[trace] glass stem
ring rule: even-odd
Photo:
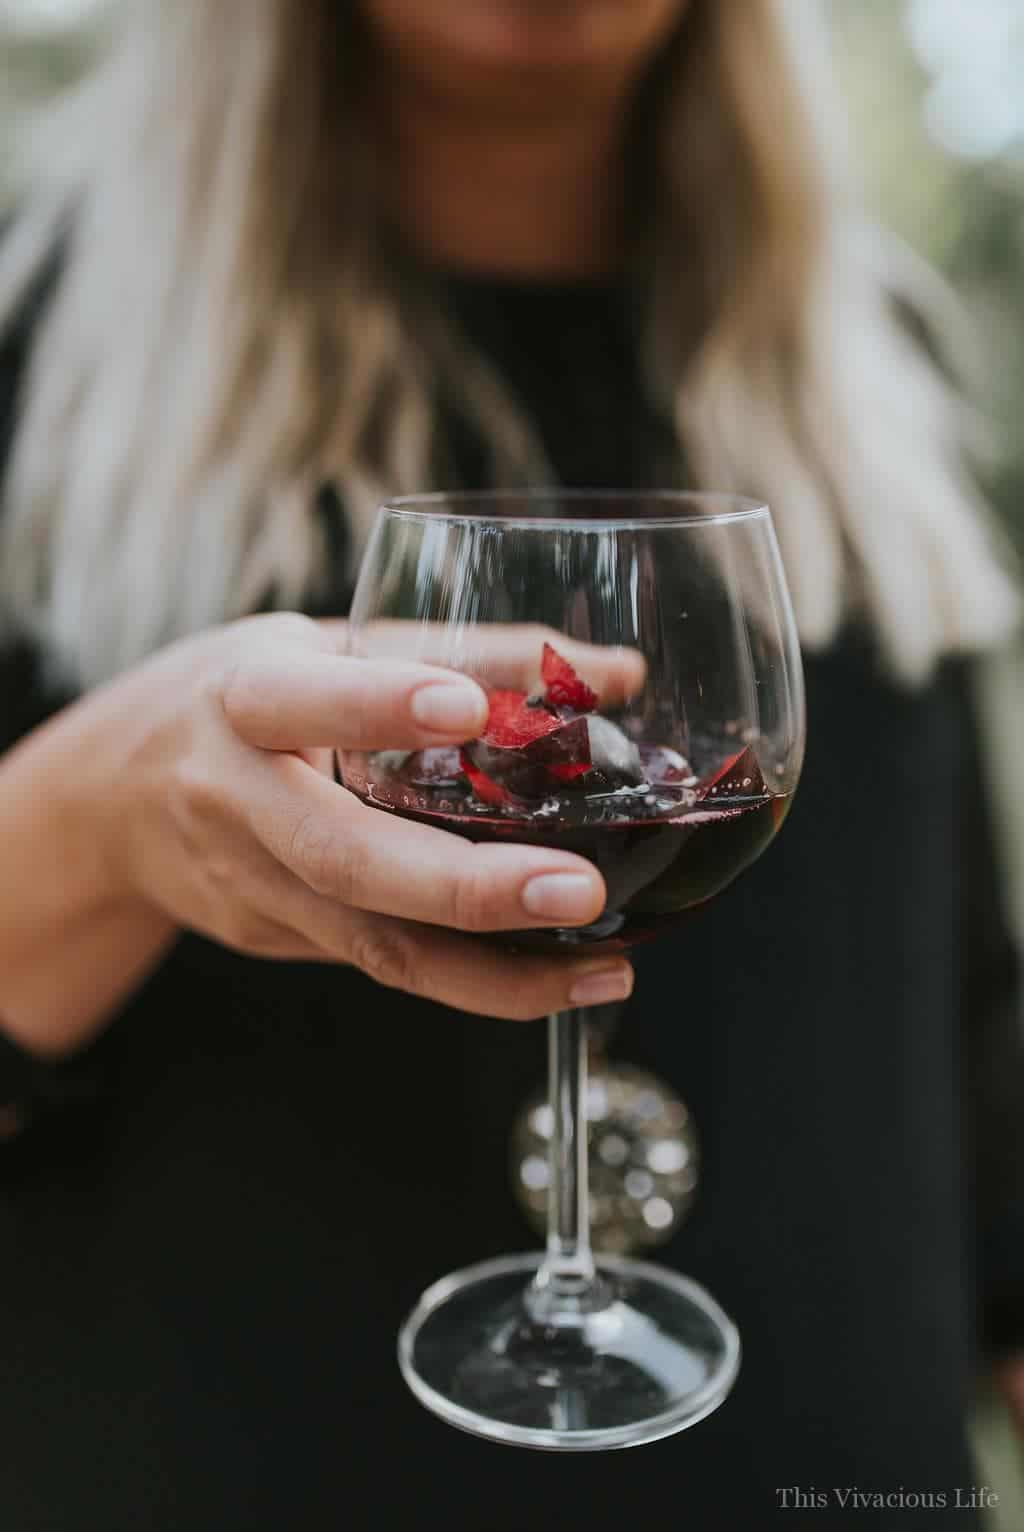
[[[587,1031],[584,1011],[556,1013],[549,1018],[549,1101],[551,1112],[547,1251],[533,1288],[567,1300],[581,1297],[594,1286],[595,1268],[590,1243],[588,1171],[588,1139],[586,1105],[587,1079]]]

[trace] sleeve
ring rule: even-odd
[[[31,1128],[35,1128],[58,1114],[88,1107],[104,1094],[104,1076],[97,1057],[90,1050],[64,1061],[54,1062],[37,1059],[14,1043],[5,1032],[0,1017],[0,1147],[19,1139]]]
[[[1020,958],[1005,907],[991,802],[984,766],[984,741],[967,682],[964,689],[966,755],[962,861],[965,1088],[970,1184],[976,1218],[976,1271],[982,1345],[990,1356],[1024,1351],[1024,1016],[1022,1012]]]

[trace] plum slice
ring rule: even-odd
[[[544,693],[536,696],[505,689],[491,691],[487,726],[479,738],[462,746],[461,768],[478,799],[491,806],[503,806],[517,799],[542,799],[570,784],[588,781],[595,766],[608,767],[596,781],[634,779],[640,760],[630,758],[631,745],[612,724],[592,714],[598,696],[550,645],[544,644],[541,669]]]
[[[493,736],[490,727],[481,738],[464,745],[462,752],[462,768],[477,796],[486,803],[494,805],[506,804],[517,798],[544,799],[560,786],[585,774],[591,769],[586,717],[563,719],[548,716],[553,727],[523,745],[509,746],[492,743]],[[507,737],[498,731],[498,738]]]
[[[511,790],[476,766],[467,747],[461,753],[461,769],[468,781],[475,797],[481,802],[493,807],[501,807],[514,802],[516,796]]]
[[[554,719],[555,727],[521,747],[505,747],[488,743],[488,734],[462,747],[461,768],[481,801],[498,807],[518,799],[542,799],[569,786],[590,792],[601,792],[642,785],[646,780],[637,746],[611,721],[594,714]]]
[[[487,726],[480,737],[462,746],[461,768],[477,798],[490,806],[505,806],[517,800],[543,799],[568,787],[588,792],[605,792],[644,784],[645,777],[638,747],[614,723],[596,713],[597,694],[579,677],[573,667],[548,644],[544,644],[541,673],[545,691],[535,697],[513,690],[492,691]]]
[[[768,789],[757,757],[752,748],[748,746],[726,759],[708,778],[696,786],[698,799],[717,798],[760,798],[768,795]]]

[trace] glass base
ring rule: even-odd
[[[647,1443],[680,1431],[710,1414],[725,1399],[739,1370],[739,1332],[714,1300],[696,1283],[656,1265],[610,1256],[598,1258],[599,1289],[585,1301],[556,1301],[530,1287],[543,1256],[531,1253],[482,1262],[438,1281],[424,1293],[399,1335],[399,1362],[404,1378],[419,1401],[451,1425],[501,1443],[551,1450],[605,1450]]]

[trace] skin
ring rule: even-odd
[[[430,258],[446,265],[528,276],[588,275],[613,268],[621,248],[623,147],[632,93],[682,20],[688,0],[360,0],[376,60],[374,99],[376,135],[387,150],[394,214],[414,243]]]
[[[394,87],[416,89],[433,95],[442,109],[470,111],[475,128],[491,128],[503,115],[523,132],[522,102],[545,106],[552,121],[583,111],[592,115],[615,107],[674,27],[685,9],[685,0],[539,0],[359,0],[379,52],[387,57]]]
[[[605,888],[596,868],[576,855],[516,846],[474,846],[449,833],[382,815],[333,782],[333,749],[409,748],[455,743],[479,733],[487,717],[487,698],[478,684],[439,667],[390,658],[356,659],[339,654],[340,626],[282,614],[245,620],[170,647],[62,713],[7,755],[0,769],[0,837],[7,874],[0,892],[0,970],[5,1024],[12,1036],[40,1054],[57,1054],[85,1040],[185,928],[199,931],[236,950],[259,956],[352,963],[382,983],[479,1013],[525,1020],[596,997],[595,982],[621,998],[631,989],[631,970],[621,959],[562,960],[511,955],[469,939],[469,934],[593,920],[604,906]],[[489,672],[499,684],[528,685],[546,631],[504,629]],[[644,665],[635,652],[573,648],[610,700],[639,684]],[[443,722],[428,722],[422,704],[441,695],[449,700]],[[38,875],[48,865],[60,873],[53,880]]]
[[[479,733],[487,705],[480,689],[464,683],[462,716],[430,731],[414,717],[414,704],[451,674],[404,662],[398,653],[357,661],[340,656],[335,628],[280,615],[229,626],[173,646],[61,713],[0,760],[0,1017],[11,1036],[41,1055],[59,1055],[95,1033],[186,927],[249,954],[355,964],[382,982],[474,1012],[519,1018],[626,996],[632,972],[623,958],[569,960],[502,955],[466,933],[590,921],[602,908],[606,891],[597,870],[579,858],[525,847],[471,847],[458,837],[369,811],[328,777],[331,750],[365,746],[400,748],[465,739]],[[375,126],[390,170],[394,207],[423,253],[492,271],[584,272],[614,260],[619,238],[619,156],[631,89],[683,14],[675,0],[362,0],[371,53]],[[637,657],[590,653],[585,663],[602,670],[609,693],[637,681]],[[512,670],[535,661],[540,639],[533,631],[502,661]]]

